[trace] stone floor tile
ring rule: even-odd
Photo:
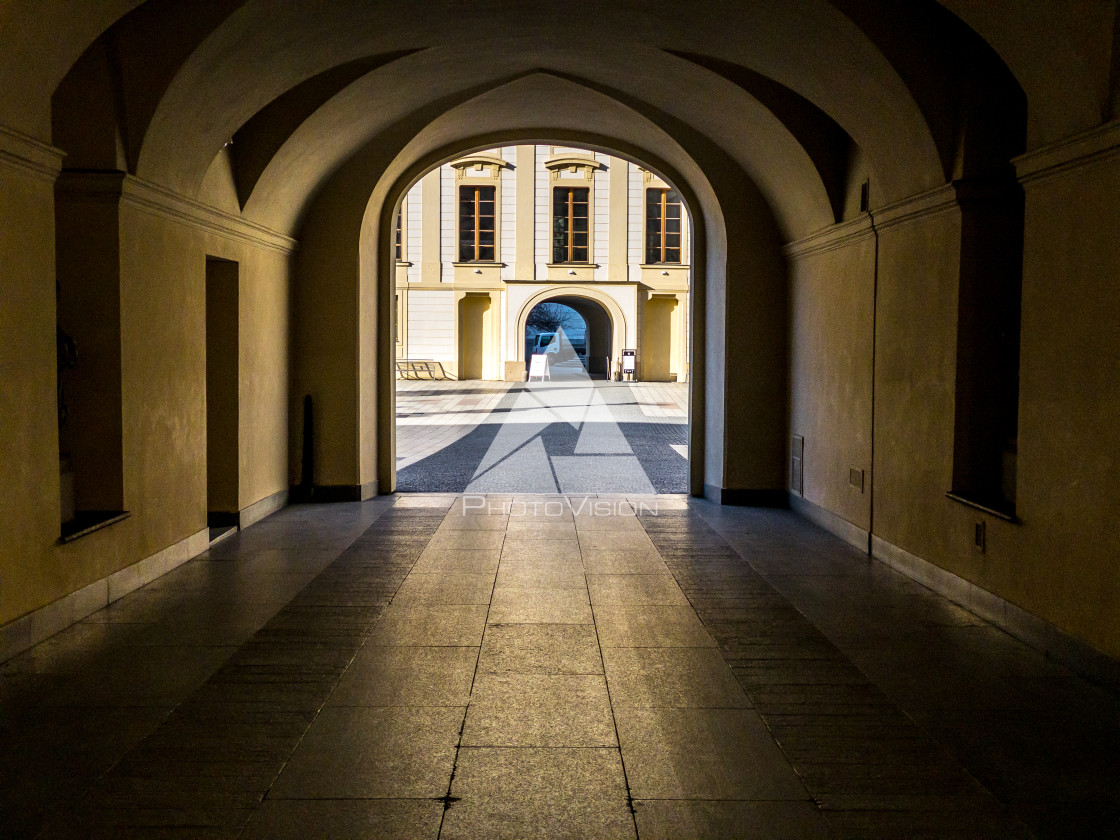
[[[463,731],[463,746],[576,747],[595,747],[616,746],[617,742],[605,680],[601,675],[560,675],[480,673],[476,679]]]
[[[579,563],[581,558],[579,545],[575,540],[559,539],[530,539],[511,534],[507,536],[502,551],[502,561],[512,560],[518,562],[564,562]]]
[[[555,624],[593,624],[593,616],[586,590],[570,589],[517,589],[505,588],[494,591],[488,617],[488,624],[530,624],[534,623]]]
[[[487,604],[469,605],[436,605],[409,603],[405,604],[395,602],[387,607],[370,634],[367,644],[375,645],[456,646],[479,646],[482,641],[488,608]]]
[[[670,570],[654,548],[647,551],[639,550],[629,551],[613,549],[591,548],[584,548],[582,552],[583,567],[587,573],[611,575],[624,574],[670,574]]]
[[[99,659],[93,667],[84,668],[57,686],[58,690],[43,700],[47,706],[73,706],[77,702],[89,707],[136,706],[169,707],[177,705],[199,688],[239,649],[234,646],[218,647],[152,646],[145,648],[143,656],[137,656],[135,649],[122,649]]]
[[[628,804],[623,769],[616,749],[495,749],[463,747],[460,752],[451,793],[456,798],[444,817],[441,840],[509,837],[551,840],[594,838],[635,838],[635,826]]]
[[[578,536],[582,546],[587,547],[650,549],[651,545],[650,539],[642,527],[641,522],[637,517],[585,516],[576,515],[575,520]]]
[[[449,707],[328,707],[321,711],[271,789],[269,796],[275,799],[416,798],[439,798],[446,794],[451,777],[464,709]]]
[[[508,519],[508,514],[474,514],[467,512],[462,513],[452,510],[444,519],[438,528],[439,532],[459,530],[466,530],[505,531]]]
[[[501,552],[495,549],[443,549],[430,547],[425,549],[416,562],[412,570],[419,574],[454,573],[479,574],[493,574],[497,572]]]
[[[602,604],[595,607],[594,612],[601,647],[715,647],[716,643],[697,617],[695,611],[690,606],[647,606]]]
[[[375,646],[367,643],[359,652],[344,674],[327,704],[333,706],[466,706],[470,698],[471,687],[478,658],[478,647],[437,647]]]
[[[602,651],[612,704],[616,709],[623,706],[666,707],[747,707],[751,704],[718,650],[714,648],[630,648],[608,647]]]
[[[775,744],[758,714],[749,709],[644,708],[616,707],[615,714],[622,753],[634,799],[749,799],[808,800],[809,796],[793,769]]]
[[[429,799],[352,799],[296,800],[269,799],[264,801],[240,836],[240,840],[336,840],[340,838],[361,838],[365,840],[394,840],[405,837],[421,840],[437,840],[444,809],[443,802]]]
[[[437,531],[431,538],[428,547],[435,549],[500,549],[505,539],[505,530],[484,530],[448,529]]]
[[[496,578],[495,589],[575,589],[586,592],[587,584],[582,567],[578,562],[556,563],[545,560],[533,561],[503,561]]]
[[[489,574],[439,573],[412,573],[407,577],[394,597],[394,603],[403,605],[410,604],[485,604],[490,602],[493,586],[494,576]]]
[[[590,574],[586,575],[592,604],[597,607],[601,605],[688,606],[689,602],[672,575],[620,574]]]
[[[410,509],[427,509],[447,512],[460,497],[455,494],[433,494],[429,493],[417,494],[405,494],[394,495],[393,510]]]
[[[524,539],[541,540],[575,540],[577,536],[574,524],[570,519],[559,518],[524,518],[511,516],[507,528],[507,540],[520,540]]]
[[[595,630],[592,625],[572,624],[490,624],[487,629],[478,664],[478,673],[592,674],[603,674],[603,667]]]
[[[740,840],[834,840],[827,821],[812,802],[666,800],[636,800],[634,806],[639,835],[644,840],[723,840],[734,837]]]

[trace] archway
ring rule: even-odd
[[[586,325],[585,342],[585,368],[592,377],[609,378],[617,365],[621,355],[622,342],[626,335],[626,318],[620,303],[607,292],[595,289],[576,289],[566,287],[561,289],[540,291],[528,298],[522,306],[517,319],[518,328],[522,335],[527,335],[526,323],[531,312],[541,304],[554,303],[569,307],[576,312]]]

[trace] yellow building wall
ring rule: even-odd
[[[287,339],[288,255],[203,229],[125,200],[120,209],[121,402],[124,502],[130,517],[67,544],[60,544],[57,414],[55,389],[53,208],[51,184],[15,176],[0,167],[0,214],[25,221],[18,238],[0,230],[0,256],[14,282],[16,307],[5,307],[1,356],[7,395],[12,384],[19,401],[0,431],[4,452],[20,454],[12,459],[17,468],[3,470],[6,537],[0,548],[0,624],[4,624],[196,535],[206,528],[206,477],[205,256],[209,254],[237,261],[240,267],[241,389],[239,457],[241,507],[287,489]]]

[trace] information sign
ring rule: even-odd
[[[531,381],[534,377],[538,377],[543,381],[550,378],[547,354],[532,354],[528,379]]]

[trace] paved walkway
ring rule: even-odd
[[[1106,838],[1120,831],[1120,700],[786,511],[723,508],[684,497],[469,497],[411,494],[359,503],[288,508],[0,667],[0,835],[9,838],[565,838]]]
[[[638,493],[674,493],[687,491],[687,385],[675,383],[619,383],[589,379],[584,375],[567,375],[560,369],[551,381],[526,383],[398,381],[397,447],[398,491],[409,492]]]

